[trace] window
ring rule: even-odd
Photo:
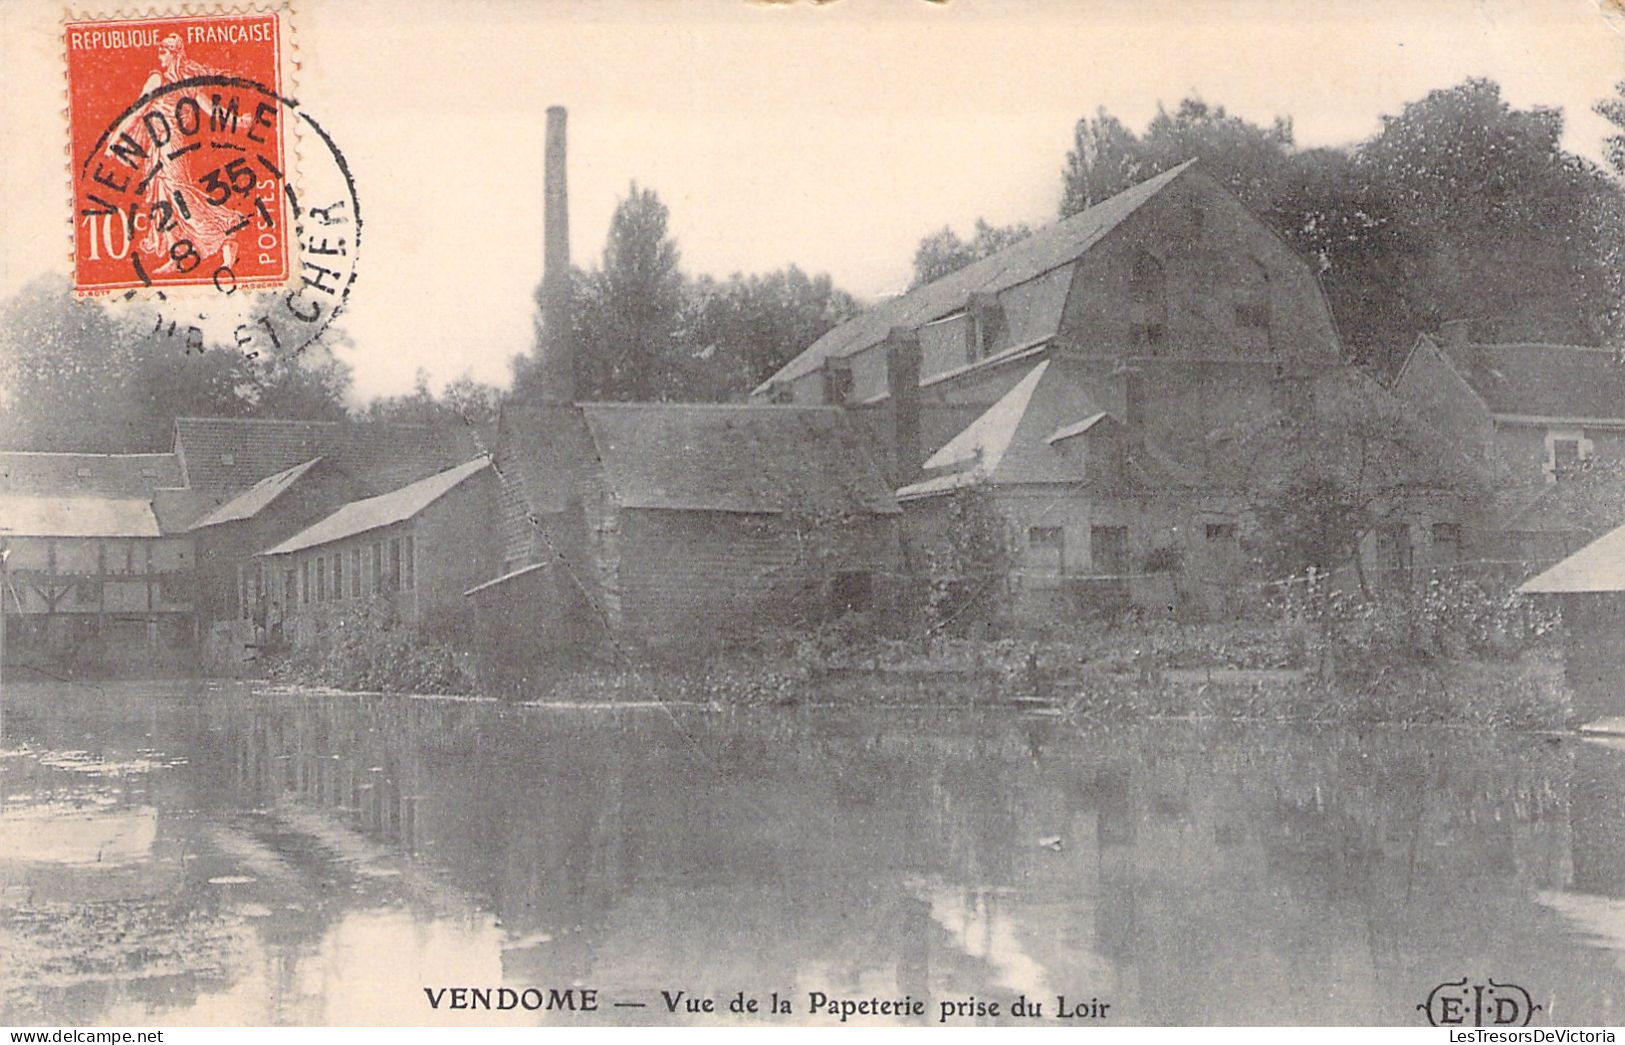
[[[1133,347],[1152,348],[1165,342],[1166,333],[1164,325],[1160,323],[1133,324],[1130,329],[1130,340]]]
[[[1207,523],[1205,527],[1205,535],[1207,540],[1214,543],[1225,542],[1235,542],[1237,535],[1237,528],[1235,523]]]
[[[1166,338],[1166,282],[1163,262],[1154,255],[1142,249],[1136,253],[1130,269],[1128,285],[1130,309],[1129,337],[1131,344],[1137,347],[1151,348],[1164,342]]]
[[[871,604],[873,590],[873,575],[866,571],[844,571],[836,574],[831,587],[832,610],[837,614],[866,610]]]
[[[94,579],[82,579],[74,585],[74,601],[76,605],[97,605],[101,599],[101,581]]]
[[[853,375],[848,360],[831,358],[826,360],[823,372],[825,402],[829,404],[846,403],[853,393]]]
[[[248,569],[246,565],[238,565],[238,617],[247,617],[249,612],[249,592]]]
[[[1241,274],[1241,283],[1238,288],[1235,303],[1235,314],[1237,325],[1244,330],[1268,330],[1270,326],[1270,283],[1268,271],[1262,263],[1255,259],[1249,259]]]
[[[1460,561],[1461,541],[1461,532],[1459,524],[1450,522],[1437,522],[1432,525],[1432,540],[1436,561],[1442,563],[1455,563]]]
[[[325,602],[327,598],[327,557],[319,556],[316,561],[317,589],[317,602]]]
[[[383,591],[383,570],[382,543],[375,541],[372,545],[372,590],[375,595]]]
[[[1122,576],[1129,572],[1128,528],[1119,526],[1103,526],[1091,528],[1091,566],[1093,574],[1108,576]]]
[[[189,595],[188,586],[184,577],[176,575],[166,575],[159,578],[159,600],[166,604],[173,605],[187,603]]]
[[[1380,579],[1394,587],[1408,587],[1412,581],[1413,551],[1409,525],[1404,522],[1392,522],[1380,526],[1376,533],[1376,562]]]
[[[125,544],[125,557],[124,573],[135,573],[134,555],[135,551],[135,543],[132,541]]]
[[[389,561],[388,586],[390,591],[395,591],[401,589],[402,569],[401,542],[399,538],[392,538],[389,543]]]
[[[404,574],[404,588],[409,590],[414,587],[415,579],[414,544],[414,538],[408,535],[403,540]]]
[[[305,560],[300,565],[300,572],[301,604],[308,605],[311,600],[311,573],[309,560]]]
[[[1552,441],[1552,470],[1555,477],[1560,478],[1572,473],[1579,465],[1582,459],[1581,441],[1577,439],[1559,438]]]
[[[1060,550],[1064,544],[1064,531],[1062,527],[1056,526],[1034,526],[1029,528],[1028,535],[1029,547],[1056,550]]]
[[[333,556],[333,585],[335,601],[342,600],[344,596],[343,553],[339,552]]]
[[[362,582],[362,550],[358,547],[352,550],[351,577],[351,596],[357,599],[361,598],[363,589]]]
[[[284,604],[289,607],[293,606],[297,600],[297,576],[294,569],[289,568],[284,571]]]

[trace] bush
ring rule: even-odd
[[[357,613],[342,617],[312,646],[283,652],[270,663],[267,673],[271,679],[296,684],[333,687],[346,690],[446,694],[471,694],[477,692],[467,622],[452,615],[427,620],[421,629],[401,624],[390,601],[378,598],[364,605]]]

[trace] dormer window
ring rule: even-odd
[[[1003,323],[1003,312],[994,294],[976,293],[971,295],[967,304],[967,362],[973,362],[992,354],[1004,336]]]
[[[1548,430],[1545,441],[1547,449],[1546,472],[1550,481],[1560,480],[1576,473],[1591,458],[1594,448],[1591,440],[1586,438],[1582,430]]]
[[[844,404],[849,400],[853,392],[853,376],[849,360],[842,358],[826,358],[823,369],[824,401],[828,404]]]
[[[235,462],[234,454],[226,453],[221,455],[220,461],[223,466],[233,466]]]

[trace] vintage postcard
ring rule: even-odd
[[[1610,1041],[1625,1000],[1625,13],[1598,0],[829,0],[433,0],[249,0],[133,4],[12,0],[0,16],[0,826],[0,1022],[19,1041],[188,1041],[189,1028],[851,1028],[1416,1027],[1567,1034],[1494,1040]]]

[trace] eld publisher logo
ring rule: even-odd
[[[1528,991],[1521,986],[1489,980],[1483,983],[1470,983],[1467,978],[1437,985],[1417,1008],[1424,1013],[1431,1026],[1527,1026],[1535,1012],[1543,1007],[1534,1003]]]

